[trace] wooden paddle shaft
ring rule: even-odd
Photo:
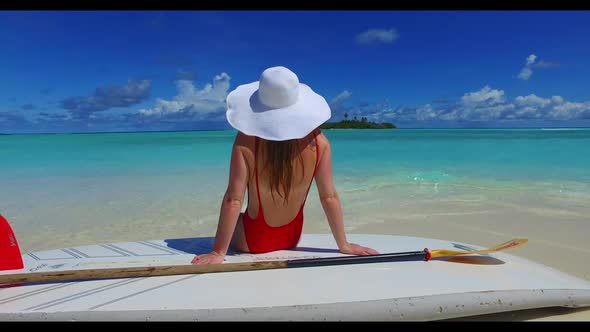
[[[177,265],[142,267],[108,268],[91,269],[27,273],[4,275],[0,275],[0,284],[17,284],[41,282],[48,282],[82,280],[124,278],[192,274],[245,271],[290,268],[313,267],[335,265],[371,263],[416,260],[428,260],[429,255],[428,250],[420,251],[382,254],[363,256],[350,256],[287,260],[279,261],[267,261],[202,265]]]
[[[5,275],[0,275],[0,284],[13,284],[43,282],[68,281],[79,280],[106,279],[134,277],[164,276],[169,275],[197,274],[206,273],[262,270],[286,268],[288,263],[285,261],[264,261],[260,262],[230,263],[222,264],[200,265],[176,265],[144,267],[108,268],[45,272],[25,273]]]

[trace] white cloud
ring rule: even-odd
[[[184,80],[176,81],[178,95],[171,100],[157,99],[153,108],[139,110],[140,114],[148,116],[153,115],[165,115],[177,113],[189,112],[198,115],[205,115],[210,113],[219,111],[225,108],[226,99],[230,85],[230,76],[224,72],[219,75],[215,76],[212,84],[208,83],[200,90],[195,87],[192,81]]]
[[[337,105],[344,101],[352,96],[352,94],[350,91],[346,90],[343,91],[331,100],[330,104],[335,105]]]
[[[540,61],[534,64],[533,67],[538,68],[546,68],[559,67],[560,65],[560,63],[554,62],[547,62],[543,60],[540,60]]]
[[[524,96],[518,96],[515,100],[516,104],[519,106],[529,106],[538,108],[542,108],[547,106],[552,103],[552,99],[546,99],[539,97],[534,94],[530,94],[532,95]],[[562,98],[558,96],[554,96],[553,98],[558,98],[562,100],[564,100]]]
[[[504,113],[509,112],[515,108],[514,104],[508,103],[489,106],[491,105],[481,105],[480,107],[472,108],[465,108],[459,109],[458,115],[460,120],[477,121],[482,121],[497,120],[502,118]]]
[[[386,107],[388,108],[376,109],[372,109],[371,111],[362,113],[361,116],[365,116],[372,121],[381,122],[385,122],[394,120],[405,119],[408,112],[403,108],[392,108]],[[414,117],[412,113],[409,119],[413,119]]]
[[[478,92],[467,94],[464,96],[470,96],[471,102],[468,107],[459,108],[455,114],[457,118],[468,120],[518,119],[572,120],[586,118],[590,116],[590,101],[582,102],[570,102],[565,100],[560,96],[553,96],[550,98],[543,98],[534,94],[523,96],[517,96],[512,103],[505,100],[503,91],[497,90],[486,89],[487,87]],[[490,103],[493,99],[494,103]]]
[[[534,118],[539,119],[544,117],[546,113],[545,108],[552,104],[553,99],[543,98],[539,97],[533,94],[526,96],[518,96],[515,100],[516,108],[514,113],[507,115],[506,119],[532,119]],[[555,98],[562,98],[557,96],[552,97]]]
[[[518,76],[518,78],[524,80],[528,80],[531,76],[533,73],[532,69],[531,69],[528,67],[524,67],[520,72]]]
[[[437,119],[443,120],[446,121],[451,121],[458,120],[462,118],[461,112],[461,108],[456,107],[446,112],[442,112],[441,110],[437,110],[437,115],[438,113]]]
[[[529,80],[533,73],[533,68],[546,68],[559,67],[560,65],[559,63],[551,62],[547,62],[543,60],[536,62],[537,56],[531,53],[526,59],[526,63],[519,73],[517,77],[522,80]]]
[[[568,120],[581,119],[590,115],[590,101],[582,102],[572,102],[566,101],[560,96],[553,96],[550,98],[542,98],[533,94],[526,96],[520,96],[516,98],[516,104],[519,106],[513,117],[522,119],[529,118],[542,118],[550,120]]]
[[[366,31],[356,35],[356,42],[360,44],[388,43],[392,43],[394,41],[399,38],[399,33],[394,29],[385,30],[383,29],[370,29]]]
[[[424,121],[480,121],[537,119],[550,120],[567,120],[590,119],[590,101],[580,102],[565,101],[562,96],[554,96],[546,98],[532,94],[524,96],[518,96],[512,100],[507,99],[504,91],[486,86],[478,91],[465,93],[458,102],[434,107],[430,103],[417,108],[400,107],[396,108],[375,108],[363,115],[379,121],[399,121],[403,122]]]
[[[485,86],[484,88],[476,92],[466,93],[461,99],[462,104],[468,107],[475,107],[481,104],[493,105],[504,102],[505,99],[503,90],[498,90],[492,89],[488,86]]]
[[[527,57],[526,65],[528,66],[532,65],[535,61],[537,57],[536,55],[532,54],[530,55],[528,56],[530,57]]]
[[[416,119],[419,120],[428,120],[435,119],[437,116],[436,112],[433,110],[430,104],[426,104],[425,106],[421,107],[416,110]]]
[[[590,116],[590,100],[585,102],[565,102],[561,104],[554,106],[547,116],[553,119],[562,120],[579,119],[584,118]]]
[[[151,86],[151,81],[147,80],[129,80],[126,85],[120,86],[115,85],[107,86],[103,86],[96,88],[93,94],[88,96],[78,96],[66,98],[61,101],[61,107],[68,110],[73,114],[79,117],[86,117],[96,112],[99,112],[118,107],[128,107],[139,103],[148,98],[150,94]]]
[[[533,72],[531,68],[535,61],[537,57],[537,56],[533,54],[532,54],[527,57],[525,67],[522,68],[518,76],[518,78],[523,80],[527,80],[532,76]]]
[[[553,103],[557,104],[561,104],[564,103],[564,99],[560,96],[553,96],[551,99]]]

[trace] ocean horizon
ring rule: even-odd
[[[543,126],[545,127],[435,127],[402,127],[378,129],[356,129],[352,128],[348,129],[344,128],[328,129],[321,129],[324,130],[571,130],[590,130],[590,126],[562,126],[553,126],[549,127]],[[0,132],[0,135],[50,135],[73,134],[106,134],[123,133],[128,134],[139,133],[164,133],[168,132],[172,133],[177,132],[205,132],[218,131],[223,132],[227,131],[236,133],[236,129],[196,129],[194,130],[146,130],[142,131],[138,130],[126,131],[107,131],[85,132],[81,131],[69,132],[13,132],[15,133]]]

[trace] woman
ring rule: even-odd
[[[197,256],[192,260],[192,264],[213,264],[222,263],[230,245],[241,252],[260,253],[296,247],[300,238],[303,224],[303,209],[312,182],[315,178],[321,202],[340,253],[356,255],[369,255],[379,253],[373,249],[348,242],[344,231],[341,204],[333,184],[331,152],[329,141],[319,129],[320,125],[331,117],[331,111],[325,99],[311,90],[307,85],[299,83],[298,77],[286,67],[274,67],[264,70],[258,82],[239,86],[227,96],[227,115],[228,123],[238,131],[232,150],[228,188],[224,196],[213,250],[209,253]],[[248,192],[248,205],[245,213],[240,213],[246,189]]]

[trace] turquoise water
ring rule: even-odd
[[[191,225],[198,219],[197,226],[211,232],[216,224],[221,197],[227,185],[228,164],[235,131],[213,131],[205,132],[116,133],[102,134],[0,135],[0,213],[8,217],[25,238],[31,236],[42,242],[48,232],[67,229],[75,233],[106,225],[137,223],[144,225],[161,225],[163,219],[171,223]],[[335,183],[344,201],[369,200],[387,204],[387,197],[394,197],[398,200],[429,200],[435,197],[480,197],[494,191],[506,195],[525,192],[535,196],[541,193],[563,198],[590,199],[590,129],[541,130],[535,129],[492,130],[442,129],[401,129],[397,130],[325,130],[332,146]],[[319,203],[312,204],[312,214],[319,215]],[[378,208],[366,213],[380,213]]]
[[[408,130],[363,132],[359,131],[327,133],[334,145],[335,168],[339,174],[345,174],[354,177],[373,177],[377,175],[386,175],[384,182],[411,183],[467,183],[484,186],[516,186],[520,187],[524,184],[545,184],[549,186],[578,185],[584,194],[590,183],[590,130],[531,130],[525,129],[503,130],[477,130],[454,129],[450,130]]]
[[[383,173],[394,173],[400,176],[399,180],[452,181],[457,178],[488,179],[504,181],[590,181],[590,129],[552,130],[525,129],[505,130],[470,130],[460,129],[438,130],[406,129],[402,130],[329,130],[324,132],[332,143],[335,173],[340,175],[366,177]],[[188,172],[217,171],[221,168],[226,168],[235,133],[231,131],[205,132],[192,132],[39,135],[12,135],[0,136],[0,179],[15,178],[32,178],[48,176],[104,176],[138,174],[153,175],[172,172]]]

